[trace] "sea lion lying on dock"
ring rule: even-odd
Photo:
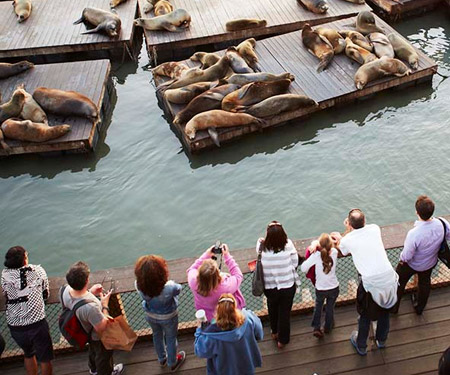
[[[167,14],[151,18],[139,18],[134,20],[134,24],[137,26],[143,27],[144,29],[152,31],[164,30],[172,32],[182,32],[189,28],[191,21],[191,17],[187,11],[183,9],[176,9],[176,10]]]
[[[324,0],[297,0],[297,2],[304,6],[306,9],[312,12],[317,14],[321,14],[326,13],[329,8],[328,3]]]
[[[419,57],[415,49],[405,40],[400,36],[394,33],[388,34],[388,38],[392,46],[397,57],[403,60],[408,62],[412,69],[416,70],[418,67]]]
[[[263,82],[280,80],[284,79],[288,79],[294,82],[295,78],[291,73],[287,72],[281,73],[276,75],[271,73],[263,72],[257,72],[259,73],[235,74],[234,74],[227,78],[222,81],[232,84],[237,84],[243,86],[249,83],[256,82]]]
[[[175,89],[169,89],[164,92],[164,97],[170,102],[176,104],[184,104],[189,103],[196,97],[204,92],[213,88],[217,86],[219,82],[197,82],[187,86]]]
[[[74,22],[73,24],[88,23],[96,27],[86,31],[80,34],[88,34],[100,32],[104,32],[110,37],[115,37],[119,36],[121,29],[121,21],[118,15],[111,12],[96,8],[87,7],[83,9],[82,15],[80,19]]]
[[[208,90],[194,98],[186,107],[175,116],[173,123],[181,125],[186,123],[193,117],[199,113],[214,109],[221,109],[223,99],[229,94],[239,89],[240,86],[232,84],[227,84]]]
[[[260,71],[260,70],[257,65],[258,61],[258,58],[255,52],[256,41],[254,38],[250,38],[240,43],[236,48],[238,52],[244,59],[250,68],[251,68],[255,71]]]
[[[143,11],[144,13],[148,13],[152,10],[154,9],[154,5],[160,0],[145,0],[144,6],[143,7]]]
[[[191,61],[196,61],[201,63],[201,69],[206,69],[218,62],[220,59],[222,57],[215,53],[199,52],[195,52],[190,58]]]
[[[98,120],[99,113],[96,105],[91,99],[75,91],[65,91],[57,89],[52,89],[43,87],[39,87],[34,91],[33,96],[34,99],[45,111],[66,117],[73,116],[82,117],[94,120]]]
[[[340,30],[339,33],[341,35],[345,38],[349,37],[352,42],[357,45],[371,52],[373,52],[373,46],[365,36],[358,32],[353,30]]]
[[[153,76],[165,76],[174,79],[181,77],[182,74],[190,69],[187,65],[179,62],[166,62],[159,65],[152,69],[151,70]]]
[[[231,20],[226,23],[225,28],[226,26],[226,31],[230,32],[243,30],[255,28],[260,28],[265,27],[267,26],[267,22],[266,20],[256,19],[234,19],[236,20]]]
[[[312,99],[306,96],[293,94],[284,94],[280,95],[276,95],[268,98],[258,103],[251,106],[240,106],[236,107],[236,112],[244,112],[258,118],[265,118],[274,116],[284,112],[293,111],[306,107],[318,106],[318,103]]]
[[[32,68],[34,68],[34,64],[30,62],[26,61],[22,61],[13,64],[7,63],[0,63],[0,79],[3,79],[19,74]]]
[[[373,44],[376,56],[381,57],[385,56],[390,58],[394,58],[395,56],[394,50],[389,40],[385,34],[377,32],[368,35],[368,37],[372,44]]]
[[[13,0],[13,2],[14,10],[18,18],[18,22],[20,23],[28,19],[31,14],[32,10],[32,5],[31,0]]]
[[[128,0],[111,0],[110,2],[110,6],[112,9],[123,3],[124,3]]]
[[[352,42],[348,36],[346,39],[346,47],[345,52],[347,56],[362,65],[373,61],[377,60],[377,56],[373,54],[364,48],[361,47]]]
[[[244,59],[238,52],[236,48],[236,47],[231,46],[233,47],[228,47],[225,54],[229,57],[231,69],[236,73],[253,73],[254,71],[248,65]]]
[[[71,126],[65,124],[63,125],[49,126],[43,123],[36,123],[29,120],[9,119],[2,123],[1,130],[6,138],[29,142],[44,142],[61,137],[66,134],[71,130]]]
[[[1,126],[0,129],[0,149],[2,149],[7,153],[5,154],[10,155],[11,153],[11,149],[7,143],[5,142],[3,132],[1,130]]]
[[[326,38],[331,44],[335,55],[341,53],[345,50],[346,44],[345,40],[336,30],[324,27],[320,27],[314,30],[317,33],[321,36]]]
[[[20,118],[24,120],[29,120],[36,123],[41,123],[48,124],[47,116],[43,109],[39,105],[33,98],[31,94],[26,91],[22,83],[15,91],[23,93],[25,98],[21,113],[20,114]]]
[[[363,11],[358,14],[355,25],[354,25],[357,31],[364,35],[366,35],[375,32],[379,32],[384,33],[384,31],[376,25],[376,23],[374,15],[369,11]]]
[[[305,24],[302,30],[302,41],[310,53],[317,57],[320,61],[320,62],[317,68],[317,72],[321,72],[329,65],[332,60],[334,56],[334,52],[333,47],[329,41],[324,37],[320,36],[317,32],[313,31],[309,24]]]
[[[174,11],[174,7],[173,6],[169,1],[165,0],[158,0],[154,6],[154,12],[155,16],[159,16],[163,15],[168,14]]]
[[[385,76],[393,75],[398,77],[402,77],[410,74],[411,70],[400,60],[386,57],[383,57],[372,62],[362,65],[357,71],[354,78],[355,83],[356,87],[360,90],[364,88],[366,84],[374,80],[381,78]]]
[[[249,106],[260,102],[272,96],[286,93],[289,88],[291,82],[288,78],[283,80],[264,82],[256,82],[248,84],[237,90],[227,95],[222,102],[222,109],[226,111],[235,112],[237,107],[242,106]]]
[[[25,94],[21,91],[16,89],[13,93],[9,101],[1,105],[0,106],[0,123],[10,118],[17,117],[19,116],[23,108],[25,100]]]

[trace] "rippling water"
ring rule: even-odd
[[[32,263],[42,263],[51,275],[62,274],[73,261],[84,259],[95,269],[132,264],[139,255],[150,252],[162,254],[167,258],[194,256],[219,238],[233,248],[250,247],[263,232],[268,221],[276,219],[284,223],[290,238],[302,238],[341,228],[342,220],[349,208],[358,207],[365,211],[370,222],[387,224],[414,219],[414,201],[418,194],[427,193],[437,201],[437,214],[450,214],[450,191],[447,187],[450,166],[448,160],[450,81],[436,75],[432,83],[399,91],[391,91],[354,105],[330,110],[300,122],[250,137],[222,149],[190,157],[184,153],[178,140],[163,117],[150,81],[152,75],[144,68],[148,61],[144,49],[138,63],[127,63],[112,70],[118,98],[110,125],[95,154],[52,158],[30,156],[0,161],[0,247],[2,254],[11,246],[20,244],[30,250]],[[441,75],[450,75],[450,22],[446,14],[437,12],[395,25],[415,45],[437,61]]]

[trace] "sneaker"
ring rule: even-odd
[[[376,342],[377,347],[380,349],[382,349],[386,347],[386,343],[385,341],[375,340]]]
[[[96,370],[95,372],[89,369],[89,374],[92,375],[97,375],[97,374]]]
[[[323,337],[323,333],[319,328],[318,330],[314,330],[313,332],[313,336],[318,337],[316,338],[321,338]]]
[[[353,331],[350,338],[351,343],[354,347],[359,355],[364,356],[367,354],[367,349],[365,348],[359,348],[357,344],[357,341],[358,331]]]
[[[167,358],[166,359],[165,357],[163,361],[159,361],[159,365],[162,367],[165,367],[167,363]]]
[[[178,370],[181,366],[185,360],[186,356],[186,354],[184,351],[180,351],[177,355],[177,360],[176,364],[171,367],[170,370],[172,372],[174,372]]]
[[[112,372],[111,375],[119,375],[123,372],[124,368],[124,365],[122,364],[117,364],[116,366],[115,364]]]
[[[417,294],[413,292],[412,294],[411,292],[411,299],[413,307],[417,315],[422,315],[422,313],[423,311],[418,309],[418,303]]]

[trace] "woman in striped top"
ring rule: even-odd
[[[299,259],[298,254],[291,240],[287,238],[287,235],[280,223],[276,221],[273,221],[268,225],[265,238],[260,238],[257,243],[256,248],[257,253],[261,252],[261,257],[264,279],[264,293],[267,299],[272,338],[277,341],[279,349],[289,343],[290,335],[290,314],[296,289],[296,285],[300,286],[300,280],[296,270]]]

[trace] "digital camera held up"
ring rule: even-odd
[[[221,254],[223,253],[223,249],[221,241],[217,240],[219,241],[216,241],[215,245],[212,250],[213,253],[217,255],[217,254]]]

